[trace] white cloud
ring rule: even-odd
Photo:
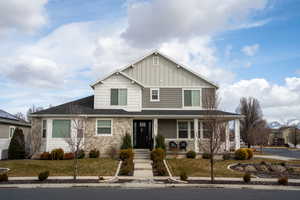
[[[260,45],[258,44],[254,44],[252,45],[248,45],[243,47],[241,50],[245,55],[250,56],[254,56],[258,51],[260,47]]]
[[[267,4],[267,0],[254,0],[250,1],[246,0],[233,0],[220,3],[220,0],[191,0],[187,1],[177,0],[166,0],[162,1],[158,0],[154,0],[150,2],[143,2],[130,4],[128,7],[128,27],[123,35],[124,38],[137,46],[155,46],[159,43],[163,42],[167,42],[171,39],[177,38],[183,40],[193,37],[210,35],[218,32],[230,29],[244,23],[253,11],[263,10]]]
[[[10,30],[20,30],[31,33],[41,26],[46,24],[47,20],[45,6],[47,4],[47,0],[2,0],[0,3],[0,34]]]
[[[235,110],[239,103],[239,99],[242,97],[252,97],[257,98],[260,102],[264,112],[265,116],[268,120],[283,120],[294,118],[300,118],[300,104],[299,106],[300,98],[300,78],[286,78],[284,85],[271,84],[267,80],[263,79],[258,79],[242,80],[237,82],[230,85],[223,85],[220,90],[220,94],[222,102],[222,108],[233,111]]]

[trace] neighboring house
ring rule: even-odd
[[[13,135],[15,129],[18,128],[22,129],[25,137],[26,139],[26,137],[30,132],[31,125],[25,121],[18,118],[13,115],[6,112],[2,110],[0,110],[0,159],[4,159],[7,158],[7,152],[10,141]]]
[[[187,150],[201,151],[201,142],[208,141],[209,131],[205,122],[208,116],[214,116],[223,120],[227,125],[225,141],[223,147],[224,150],[229,150],[230,146],[228,121],[235,121],[235,149],[239,148],[240,144],[239,120],[241,115],[222,111],[210,108],[206,100],[207,95],[213,96],[218,88],[216,84],[210,81],[173,60],[167,56],[157,51],[154,51],[135,62],[127,66],[117,70],[91,85],[94,95],[34,113],[32,115],[32,130],[33,134],[39,135],[42,139],[41,151],[50,151],[55,148],[63,148],[68,151],[69,147],[64,137],[74,135],[74,120],[83,117],[86,122],[84,137],[85,143],[89,144],[89,148],[94,147],[99,149],[103,156],[112,146],[120,147],[122,136],[127,133],[131,135],[134,148],[152,148],[155,144],[155,138],[158,134],[163,135],[166,139],[167,147],[170,141],[174,141],[178,143],[181,141],[187,141]]]
[[[295,147],[295,145],[298,147],[300,147],[300,129],[295,127],[283,127],[276,129],[272,129],[269,139],[271,145],[281,146],[282,145],[287,145],[290,147]]]

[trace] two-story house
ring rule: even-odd
[[[89,147],[98,148],[103,156],[108,151],[111,146],[119,147],[121,144],[122,136],[127,133],[132,136],[132,143],[134,148],[152,148],[155,144],[155,137],[159,134],[165,137],[167,147],[171,141],[179,144],[180,141],[185,141],[187,145],[187,150],[191,149],[197,152],[201,151],[200,145],[200,141],[207,141],[209,136],[210,131],[206,125],[205,120],[209,117],[217,117],[223,120],[227,124],[225,142],[224,140],[223,150],[229,150],[230,146],[228,121],[235,121],[235,149],[239,148],[240,144],[239,121],[241,116],[234,113],[225,112],[211,108],[207,102],[207,96],[213,96],[218,88],[217,85],[158,51],[153,51],[135,62],[111,73],[91,85],[94,95],[81,99],[44,110],[33,114],[32,127],[33,134],[41,136],[42,145],[41,151],[50,151],[54,148],[63,148],[67,151],[69,147],[64,138],[65,137],[72,137],[74,131],[73,120],[81,117],[85,119],[84,138]]]

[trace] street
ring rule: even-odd
[[[269,154],[281,156],[294,158],[296,159],[300,159],[300,150],[291,150],[287,148],[263,148],[263,152]]]
[[[185,199],[192,200],[207,199],[212,200],[216,199],[245,200],[257,200],[261,199],[266,200],[270,199],[275,200],[290,199],[288,200],[299,199],[300,193],[299,191],[259,190],[237,189],[211,189],[189,188],[175,188],[153,189],[131,189],[109,188],[73,188],[57,189],[53,188],[45,189],[37,188],[39,189],[15,189],[11,188],[9,189],[0,189],[0,197],[4,200],[41,200],[39,199],[48,200],[68,199],[77,200],[100,199],[112,199],[133,200],[137,199],[146,200],[157,200],[161,199],[168,200],[181,200]]]

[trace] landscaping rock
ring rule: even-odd
[[[39,160],[41,156],[41,154],[39,153],[37,153],[33,155],[32,154],[31,159],[35,160]]]
[[[244,171],[244,168],[240,166],[236,166],[235,169],[236,170],[240,171]]]
[[[281,173],[286,171],[286,168],[284,166],[278,165],[271,165],[270,167],[271,171]]]
[[[248,165],[244,167],[244,171],[249,172],[257,172],[256,168],[252,165]]]

